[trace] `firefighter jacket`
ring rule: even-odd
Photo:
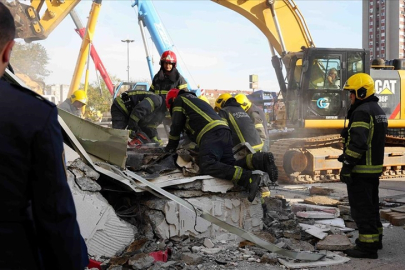
[[[233,147],[237,144],[247,142],[251,145],[254,150],[259,151],[263,148],[263,143],[258,132],[256,130],[252,120],[246,112],[234,98],[230,98],[224,105],[224,106],[218,113],[220,117],[224,119],[228,124],[232,132]]]
[[[254,123],[256,129],[260,135],[261,139],[264,141],[268,136],[267,124],[267,120],[266,118],[263,110],[254,104],[252,102],[251,106],[247,112],[248,114],[251,118]]]
[[[76,210],[70,189],[68,185],[64,159],[62,131],[58,121],[58,111],[55,105],[32,91],[19,86],[14,86],[0,79],[0,91],[2,95],[0,106],[2,110],[0,117],[0,248],[0,269],[84,269],[88,263],[87,249],[81,234],[76,218]]]
[[[186,90],[188,86],[186,81],[183,76],[179,73],[177,69],[174,67],[173,68],[168,74],[164,72],[164,70],[161,66],[161,68],[158,72],[154,77],[151,85],[150,90],[159,95],[162,95],[165,101],[165,99],[166,95],[170,89],[175,88],[181,90]]]
[[[79,117],[82,117],[82,113],[81,109],[75,107],[72,103],[69,97],[65,101],[58,105],[58,109],[59,108],[70,113],[75,115]]]
[[[349,122],[346,136],[344,139],[344,146],[343,163],[352,167],[352,173],[365,174],[372,176],[377,176],[381,175],[383,167],[385,140],[388,122],[386,115],[378,104],[378,98],[373,95],[364,100],[356,100],[355,104],[352,105],[348,113]]]
[[[139,131],[140,128],[151,138],[157,136],[157,126],[162,123],[167,110],[162,97],[149,91],[130,90],[123,93],[114,100],[111,112],[112,111],[113,128],[125,129],[126,128],[133,131]],[[126,117],[127,123],[114,123],[114,119],[121,119],[113,115],[118,113],[122,114]],[[119,107],[119,111],[113,109]],[[147,133],[144,128],[148,129]]]
[[[199,145],[202,137],[208,132],[223,128],[229,129],[227,124],[214,110],[208,103],[196,97],[195,93],[180,91],[178,96],[175,98],[171,108],[172,123],[170,129],[169,142],[165,150],[172,150],[176,149],[179,143],[181,133],[184,130],[192,141]]]

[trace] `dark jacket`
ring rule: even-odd
[[[150,91],[154,92],[159,95],[162,95],[165,100],[166,95],[170,89],[175,88],[181,90],[186,90],[188,86],[186,81],[183,76],[182,76],[174,66],[170,73],[166,74],[163,69],[161,66],[161,68],[158,72],[154,77],[151,84]]]
[[[228,125],[232,132],[232,138],[234,146],[240,143],[248,142],[256,151],[260,151],[263,147],[263,143],[258,132],[256,130],[252,120],[249,116],[236,100],[235,98],[229,98],[222,109],[218,113],[221,118],[227,121]]]
[[[66,176],[61,128],[58,122],[56,106],[30,90],[4,82],[0,80],[0,90],[2,97],[0,101],[1,112],[0,119],[0,269],[83,269],[88,264],[87,249],[81,236],[76,217],[75,207]],[[42,268],[39,262],[39,255],[42,259]]]
[[[268,137],[267,120],[266,118],[263,110],[254,104],[252,103],[250,108],[247,111],[248,115],[249,115],[254,123],[255,127],[259,134],[262,140],[264,140]]]
[[[208,103],[196,97],[195,93],[180,91],[179,95],[174,100],[171,110],[172,122],[170,130],[169,141],[167,148],[171,150],[177,148],[180,138],[180,134],[184,129],[191,140],[199,145],[202,137],[208,132],[222,128],[229,129],[227,124],[214,110]]]
[[[386,115],[378,104],[378,98],[373,95],[364,100],[356,100],[355,104],[352,105],[348,113],[349,123],[348,128],[344,142],[345,143],[344,156],[345,163],[354,166],[351,173],[366,174],[372,176],[377,176],[381,175],[383,166],[385,141],[388,123]]]
[[[122,93],[120,96],[116,97],[113,103],[111,111],[112,117],[112,128],[123,129],[128,128],[129,130],[138,131],[141,129],[151,138],[157,136],[157,126],[162,123],[164,117],[167,110],[162,97],[149,91],[130,90]]]

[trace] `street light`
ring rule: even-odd
[[[121,40],[122,42],[126,42],[127,44],[127,76],[128,76],[127,80],[129,83],[129,43],[134,42],[134,40],[127,39],[125,40]]]

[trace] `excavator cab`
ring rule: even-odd
[[[298,128],[329,129],[334,128],[341,129],[343,126],[343,122],[350,104],[347,91],[342,91],[344,82],[353,74],[362,72],[369,73],[370,66],[367,60],[369,52],[361,49],[340,49],[318,48],[305,48],[300,53],[289,53],[282,58],[287,72],[287,79],[286,90],[283,96],[286,103],[287,119],[287,126],[294,128]]]

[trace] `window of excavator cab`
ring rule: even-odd
[[[310,88],[315,89],[340,89],[341,85],[340,77],[341,78],[340,72],[341,62],[340,57],[327,57],[314,59],[312,66],[310,81]]]
[[[348,53],[348,62],[347,60],[348,66],[348,74],[347,78],[349,78],[353,75],[357,73],[363,73],[364,71],[364,67],[363,52],[350,52],[352,53]]]

